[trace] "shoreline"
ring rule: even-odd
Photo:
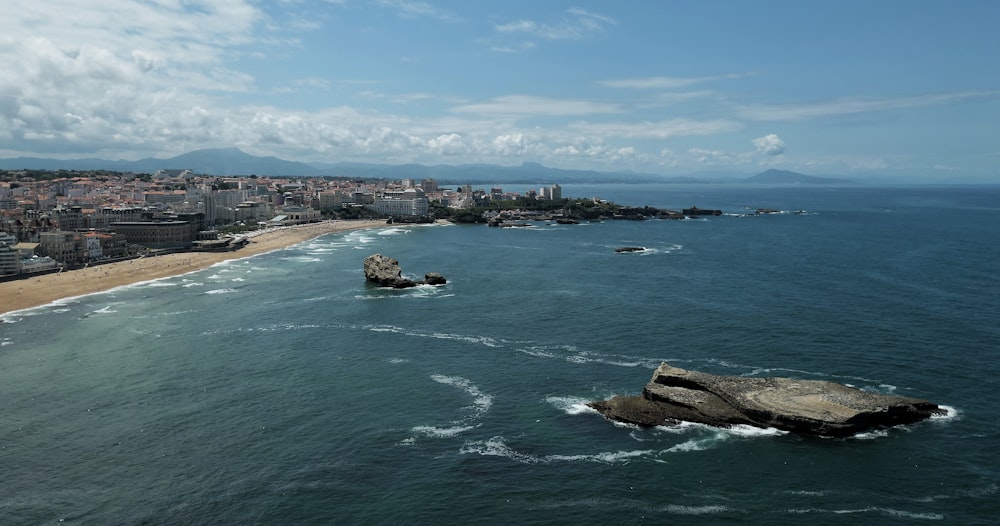
[[[279,228],[261,232],[249,232],[246,237],[251,242],[236,250],[223,252],[181,252],[129,260],[0,283],[0,315],[40,307],[63,299],[103,292],[119,287],[181,275],[201,270],[225,261],[242,259],[288,247],[326,234],[386,226],[385,220],[331,220]]]

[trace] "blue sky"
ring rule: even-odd
[[[772,167],[806,173],[910,181],[1000,182],[1000,30],[1000,1],[705,1],[693,2],[313,0],[119,0],[2,1],[0,24],[0,156],[128,159],[167,157],[201,148],[238,147],[249,153],[310,162],[354,162],[446,164],[539,162],[552,167],[656,173],[666,177],[706,172],[750,174]]]

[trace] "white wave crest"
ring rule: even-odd
[[[572,415],[587,413],[597,413],[597,411],[586,404],[591,400],[578,397],[567,397],[550,396],[545,399],[546,402],[561,410],[567,414]]]
[[[401,228],[388,228],[378,232],[378,236],[391,236],[410,233],[410,230]]]
[[[870,431],[855,434],[850,437],[850,439],[861,440],[872,440],[880,438],[888,437],[888,430],[882,429]]]
[[[938,414],[932,415],[930,419],[939,421],[942,420],[950,420],[959,418],[960,414],[957,408],[951,406],[943,405],[939,405],[939,408],[945,411],[945,414]]]
[[[218,294],[225,294],[238,292],[237,289],[229,288],[223,289],[216,289],[205,291],[205,294],[213,295]]]
[[[726,428],[711,426],[705,424],[686,422],[681,422],[675,425],[665,426],[658,426],[654,429],[660,432],[678,435],[693,433],[700,434],[682,443],[676,444],[664,451],[670,453],[708,450],[725,441],[736,438],[753,439],[751,438],[780,436],[787,435],[788,432],[773,428],[762,428],[746,425],[737,425]]]
[[[740,424],[741,425],[735,425],[728,428],[723,428],[722,430],[730,434],[741,437],[756,437],[763,436],[767,437],[772,436],[782,436],[790,433],[776,428],[761,428],[753,426]]]
[[[711,448],[719,439],[711,438],[707,439],[701,438],[703,439],[692,439],[673,446],[665,450],[666,452],[673,453],[680,452],[703,451]]]

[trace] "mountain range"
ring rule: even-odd
[[[65,160],[44,158],[24,157],[0,159],[0,169],[17,170],[105,170],[122,172],[153,173],[159,170],[190,170],[197,174],[219,176],[254,175],[274,177],[286,176],[291,177],[315,176],[360,179],[398,179],[407,178],[416,180],[432,178],[444,185],[470,183],[551,184],[614,182],[621,183],[704,183],[821,184],[852,183],[847,179],[817,177],[789,171],[771,169],[749,177],[735,173],[707,173],[668,177],[662,175],[629,171],[602,172],[590,170],[558,169],[529,161],[517,166],[508,166],[481,164],[449,165],[342,163],[307,163],[283,160],[273,156],[261,157],[250,155],[236,148],[198,150],[168,158],[147,158],[134,161],[119,160],[115,161],[93,158]]]

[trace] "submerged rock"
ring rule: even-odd
[[[834,382],[775,377],[769,378],[753,378],[715,375],[676,368],[663,362],[656,370],[640,396],[617,396],[609,400],[588,404],[607,418],[643,426],[669,425],[684,421],[723,427],[742,424],[765,428],[774,428],[799,434],[837,437],[846,436],[873,429],[916,422],[944,412],[939,406],[926,400],[864,391]]]
[[[414,287],[422,284],[441,285],[446,283],[446,279],[439,273],[435,272],[427,273],[424,280],[417,281],[402,277],[402,271],[398,261],[393,258],[379,254],[374,254],[365,259],[363,263],[363,268],[366,280],[383,287],[402,288]]]

